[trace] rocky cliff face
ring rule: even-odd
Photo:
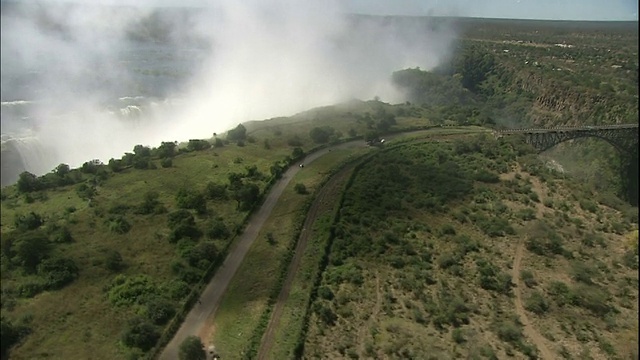
[[[528,92],[534,96],[532,107],[528,115],[532,123],[538,126],[552,126],[563,125],[574,126],[588,124],[609,124],[626,123],[638,119],[637,101],[625,101],[628,95],[622,97],[613,91],[605,93],[596,89],[591,89],[554,78],[549,74],[545,75],[534,70],[522,69],[507,69],[511,76],[511,90]]]

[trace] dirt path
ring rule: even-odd
[[[343,187],[355,165],[355,164],[346,167],[333,176],[321,189],[312,204],[307,214],[302,231],[298,239],[293,258],[288,269],[286,278],[282,286],[269,322],[264,334],[257,356],[259,360],[267,359],[270,350],[273,345],[275,338],[275,331],[278,327],[282,313],[290,292],[294,278],[299,268],[304,253],[309,240],[313,235],[313,226],[315,221],[321,213],[332,210],[335,204],[335,199],[339,197],[342,191]]]
[[[553,352],[548,349],[546,345],[546,341],[536,330],[530,322],[523,306],[521,293],[522,283],[519,276],[524,248],[524,241],[520,241],[517,248],[512,269],[513,269],[512,279],[515,285],[514,294],[515,292],[515,309],[516,313],[519,317],[524,329],[524,335],[533,342],[533,343],[538,349],[540,358],[546,360],[555,359]]]
[[[220,303],[223,295],[230,282],[266,220],[270,215],[281,194],[296,173],[302,169],[297,166],[291,166],[285,173],[282,178],[275,183],[267,195],[265,200],[261,206],[250,218],[243,232],[235,241],[231,248],[227,257],[204,290],[200,298],[200,302],[193,307],[172,339],[167,345],[159,357],[162,360],[174,360],[178,359],[179,346],[185,338],[191,335],[200,335],[208,332],[207,324],[211,324]],[[309,155],[302,161],[308,165],[331,150],[363,146],[363,142],[359,140],[345,143],[317,151]],[[208,341],[205,337],[204,342]]]

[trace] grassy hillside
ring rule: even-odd
[[[452,141],[417,143],[381,151],[357,169],[343,198],[332,239],[309,312],[309,323],[302,354],[306,358],[417,358],[421,359],[535,357],[542,345],[557,358],[631,358],[637,356],[638,242],[628,237],[637,225],[636,213],[628,215],[596,201],[591,191],[549,169],[524,147],[481,136],[466,136]],[[524,310],[518,311],[515,299],[521,299]],[[515,262],[517,249],[522,252],[520,261]],[[526,336],[532,330],[538,337]]]
[[[377,102],[354,102],[333,108],[328,107],[295,117],[247,124],[212,139],[179,144],[168,141],[153,149],[137,146],[120,159],[111,159],[108,164],[89,161],[77,170],[62,164],[45,176],[39,177],[24,172],[19,183],[2,189],[1,218],[2,242],[2,285],[3,353],[13,343],[20,344],[11,350],[11,359],[51,357],[71,359],[136,357],[144,353],[152,353],[157,340],[164,341],[196,299],[201,285],[213,272],[253,207],[259,203],[261,194],[286,166],[312,148],[375,130],[381,108],[393,114],[395,107]],[[399,117],[395,127],[415,120]],[[327,136],[310,137],[314,127]]]

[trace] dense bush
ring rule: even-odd
[[[33,273],[42,260],[46,258],[51,250],[51,246],[47,238],[44,234],[35,232],[37,233],[27,233],[16,238],[11,244],[7,252],[13,256],[12,261],[22,266],[25,271],[29,273]]]
[[[218,218],[212,220],[209,225],[206,234],[208,238],[213,239],[220,239],[228,237],[231,233],[224,222],[223,219],[218,217]]]
[[[20,174],[16,185],[19,192],[23,193],[36,191],[42,189],[42,185],[40,181],[37,176],[31,173],[25,171]]]
[[[189,189],[185,188],[181,188],[178,192],[176,196],[176,202],[179,208],[186,209],[191,209],[195,210],[200,214],[205,214],[207,211],[207,207],[206,200],[203,194],[194,190]]]
[[[165,299],[161,297],[157,296],[151,296],[147,301],[145,312],[146,317],[150,320],[157,325],[163,325],[167,323],[175,314],[175,309],[172,303]]]
[[[152,296],[158,296],[159,292],[157,288],[147,276],[143,275],[128,277],[124,275],[118,275],[112,282],[108,292],[109,301],[116,306],[129,306],[135,304],[142,304],[144,300]]]
[[[240,124],[235,128],[233,129],[228,131],[227,135],[227,139],[231,141],[238,141],[245,140],[246,138],[247,131],[245,127],[241,124]]]
[[[211,144],[207,141],[205,140],[191,139],[188,142],[187,147],[187,151],[198,151],[207,149],[211,147]]]
[[[205,192],[206,198],[210,200],[227,200],[227,186],[224,184],[219,184],[210,182],[206,184]]]
[[[328,142],[331,136],[335,133],[335,129],[332,128],[328,126],[325,126],[321,127],[314,127],[314,128],[310,130],[309,135],[311,139],[315,142],[320,144]]]
[[[539,315],[543,314],[548,311],[549,305],[542,293],[538,291],[534,291],[525,301],[524,307],[528,310]]]
[[[50,236],[51,241],[54,243],[68,243],[73,242],[73,238],[71,233],[68,227],[66,226],[55,226],[52,230]]]
[[[57,258],[53,259],[47,259],[38,265],[38,273],[44,280],[45,287],[49,290],[54,290],[62,288],[76,279],[79,274],[79,269],[73,260],[68,258]]]
[[[131,228],[131,224],[126,220],[124,216],[120,215],[112,215],[106,220],[107,224],[110,231],[117,234],[124,234],[128,232]]]
[[[16,215],[14,222],[15,226],[18,230],[23,231],[33,230],[38,228],[43,225],[44,221],[40,215],[32,211],[25,215]]]
[[[14,323],[3,315],[2,315],[0,319],[0,332],[1,336],[0,343],[0,356],[4,357],[8,354],[8,350],[14,345],[18,343],[20,339],[27,335],[31,330],[26,326]]]
[[[143,202],[137,207],[136,212],[139,214],[158,214],[166,212],[166,209],[159,200],[159,193],[155,191],[149,191],[144,194],[143,198]]]
[[[144,351],[147,351],[154,347],[160,336],[160,334],[154,326],[143,318],[137,317],[130,320],[126,329],[122,336],[122,340],[125,345],[129,347],[136,347]]]

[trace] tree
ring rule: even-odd
[[[241,124],[240,124],[235,128],[233,129],[228,131],[227,135],[227,139],[233,141],[245,140],[246,138],[246,128]]]
[[[176,153],[177,142],[162,142],[160,146],[157,148],[156,153],[159,158],[168,158],[173,157]]]
[[[38,274],[44,278],[46,288],[52,290],[60,289],[72,282],[79,276],[79,269],[73,260],[68,258],[58,258],[56,259],[45,259],[38,267]]]
[[[160,335],[153,325],[144,319],[138,317],[129,321],[128,327],[122,337],[124,344],[130,347],[137,347],[144,351],[147,351],[153,347],[159,338]]]
[[[214,200],[214,199],[219,200],[223,200],[227,198],[227,186],[224,184],[219,184],[212,182],[210,182],[206,184],[205,192],[207,199]]]
[[[62,163],[57,166],[54,171],[56,175],[60,176],[58,177],[63,177],[69,173],[70,172],[70,168],[69,165],[65,164]]]
[[[377,140],[379,138],[379,134],[378,132],[374,130],[369,130],[371,131],[367,131],[364,136],[364,140],[368,142],[371,141]]]
[[[187,150],[190,151],[196,151],[203,150],[207,149],[211,147],[211,145],[208,141],[204,140],[194,139],[190,139],[187,145]]]
[[[32,211],[26,215],[16,215],[14,222],[15,225],[18,230],[23,231],[34,230],[42,226],[44,222],[41,216]]]
[[[206,353],[204,349],[204,345],[199,337],[191,335],[186,338],[181,344],[179,348],[179,360],[206,360]]]
[[[185,188],[181,188],[176,196],[176,201],[179,208],[188,209],[192,209],[196,210],[200,214],[205,214],[207,211],[206,200],[203,194],[196,191]]]
[[[319,143],[325,143],[329,141],[330,137],[334,134],[335,130],[332,128],[328,126],[324,126],[322,127],[315,127],[310,131],[309,135],[314,142]]]
[[[37,176],[29,172],[24,172],[20,173],[17,183],[17,187],[18,191],[23,193],[27,192],[31,192],[39,190],[41,188],[41,184]]]
[[[26,234],[18,238],[14,245],[12,247],[15,251],[15,255],[14,259],[23,266],[26,271],[31,273],[35,272],[37,265],[49,254],[50,246],[48,239],[44,235],[35,233],[37,234]]]
[[[295,161],[296,160],[304,156],[304,151],[299,147],[295,147],[292,152],[292,157]]]
[[[96,189],[94,186],[90,186],[84,183],[79,185],[76,188],[76,192],[79,197],[84,200],[88,200],[93,198],[97,193]]]
[[[222,218],[217,218],[212,220],[208,228],[207,232],[207,236],[211,239],[220,239],[228,237],[230,233]]]
[[[237,190],[234,194],[234,198],[238,203],[238,207],[241,211],[245,211],[250,209],[259,199],[260,194],[260,190],[258,186],[254,184],[245,184]]]
[[[150,157],[151,155],[151,149],[142,145],[135,145],[133,149],[134,153],[135,156],[144,157]]]
[[[118,159],[111,158],[108,163],[108,167],[110,168],[112,172],[120,172],[124,167],[122,160]]]
[[[159,325],[163,325],[167,323],[175,314],[175,310],[172,304],[167,300],[161,297],[157,296],[153,296],[147,303],[145,311],[146,315],[154,324]]]
[[[83,163],[82,167],[80,169],[81,172],[87,174],[94,174],[98,171],[99,167],[103,165],[101,161],[97,159],[87,162]]]

